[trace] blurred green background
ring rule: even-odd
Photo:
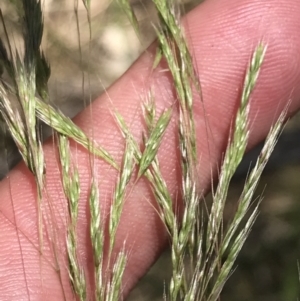
[[[99,95],[126,70],[155,37],[152,24],[157,20],[151,1],[131,1],[141,26],[141,33],[138,39],[128,21],[117,5],[110,1],[92,1],[92,24],[93,38],[89,41],[88,24],[85,11],[81,3],[78,10],[80,34],[81,56],[80,54],[73,0],[45,0],[43,3],[45,15],[45,31],[43,46],[47,57],[51,64],[52,74],[49,84],[51,99],[61,110],[71,117],[75,115],[92,99]],[[264,194],[260,209],[260,214],[235,266],[234,270],[222,294],[222,301],[278,301],[297,300],[300,296],[300,286],[298,266],[300,243],[300,120],[298,116],[286,127],[269,165],[261,180],[257,196]],[[167,250],[156,264],[142,280],[129,297],[129,301],[142,300],[161,300],[169,278],[169,255]],[[2,131],[0,135],[0,178],[5,176],[9,168],[18,161],[18,156],[9,137],[5,132],[5,127],[0,123]],[[233,181],[228,200],[228,213],[235,207],[251,162],[255,160],[258,148],[246,158]],[[18,47],[22,48],[18,18],[9,0],[2,0],[0,5],[10,35]],[[181,1],[183,10],[187,11],[196,5],[197,1]],[[0,25],[0,35],[3,36],[3,29]],[[84,74],[85,80],[84,89],[82,79]]]

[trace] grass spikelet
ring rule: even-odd
[[[158,150],[164,133],[170,121],[172,111],[170,107],[162,113],[157,122],[151,131],[149,136],[145,144],[145,149],[140,160],[139,164],[139,168],[138,177],[141,177],[149,167],[157,153]]]
[[[111,211],[109,223],[110,250],[110,255],[114,246],[117,228],[121,217],[122,209],[124,204],[126,188],[131,178],[134,166],[134,158],[133,149],[131,143],[126,143],[126,148],[124,152],[123,165],[118,178],[116,185],[112,203],[111,207]]]
[[[74,124],[72,120],[52,107],[52,106],[44,103],[44,102],[37,100],[37,117],[57,131],[59,133],[67,136],[86,148],[94,155],[97,156],[105,161],[118,170],[118,166],[112,156],[105,150],[101,146],[97,146],[95,142],[90,141],[90,140],[86,135],[78,126]]]
[[[253,209],[249,217],[245,218],[247,212],[249,211],[254,192],[266,163],[274,147],[283,125],[284,119],[286,115],[286,111],[282,112],[278,120],[270,131],[257,162],[254,168],[251,172],[246,182],[236,211],[233,218],[224,231],[222,226],[225,201],[230,180],[238,165],[245,150],[248,138],[247,123],[248,125],[249,98],[257,80],[265,52],[265,47],[260,44],[254,52],[245,79],[241,101],[241,105],[236,117],[232,138],[227,149],[221,171],[220,178],[224,177],[217,187],[217,192],[222,188],[223,194],[214,193],[213,198],[213,202],[205,232],[199,231],[197,239],[197,250],[196,265],[191,280],[191,284],[187,292],[185,300],[201,300],[214,301],[218,300],[221,292],[231,272],[236,259],[246,239],[257,216],[258,210],[258,205]],[[203,213],[207,210],[203,203],[201,206]],[[242,220],[246,220],[244,226],[240,229]],[[219,220],[215,220],[216,216],[219,216]]]
[[[232,136],[229,141],[229,145],[225,154],[217,189],[213,197],[219,201],[213,202],[212,209],[210,215],[210,222],[208,226],[208,238],[207,245],[209,246],[215,243],[221,222],[222,222],[222,215],[230,181],[236,169],[241,161],[246,149],[249,133],[247,129],[249,108],[249,99],[257,80],[266,49],[261,43],[255,50],[252,57],[249,68],[246,74],[242,95],[241,103],[236,116],[234,128]]]
[[[37,75],[40,76],[37,72],[37,63],[41,62],[42,59],[40,51],[40,47],[43,33],[43,23],[41,5],[40,1],[32,0],[22,0],[24,13],[23,17],[25,49],[24,58],[24,66],[18,54],[16,58],[14,75],[15,75],[17,95],[21,105],[25,120],[27,144],[29,149],[28,166],[35,176],[40,199],[43,187],[44,161],[40,137],[37,136],[36,123],[36,102],[35,95],[37,91],[36,84]]]
[[[173,204],[172,199],[169,192],[166,184],[161,174],[158,161],[155,155],[151,164],[151,168],[146,169],[144,173],[146,177],[151,185],[154,195],[158,203],[162,210],[160,213],[161,217],[165,224],[168,230],[173,228],[171,227],[175,222],[175,216],[173,212]],[[139,148],[135,140],[125,122],[122,116],[116,111],[115,116],[123,135],[127,140],[131,144],[134,151],[134,155],[136,162],[140,162],[142,157],[142,153]],[[148,127],[148,131],[154,128],[155,124],[155,118],[149,116],[150,113],[152,116],[155,111],[155,106],[153,102],[153,107],[149,106],[148,108],[144,110],[144,116],[146,124]],[[148,122],[153,122],[152,124]]]
[[[168,57],[175,62],[177,60],[178,65],[179,63],[184,68],[177,71],[182,73],[183,78],[192,80],[186,88],[191,87],[191,83],[194,84],[198,92],[200,92],[200,85],[199,78],[194,68],[193,60],[189,50],[184,36],[184,32],[181,26],[180,21],[180,13],[178,5],[170,1],[164,0],[153,0],[159,15],[161,28],[160,32],[165,36],[170,38],[170,42],[173,41],[175,42],[175,48],[178,48],[178,53],[174,52],[172,57]],[[165,51],[163,50],[165,43],[161,43],[161,37],[158,37],[161,44],[160,45],[163,54],[165,55]],[[180,81],[180,79],[177,83],[186,85],[188,84],[188,82]],[[192,105],[192,101],[189,104],[190,108]],[[167,60],[169,58],[165,57]],[[181,98],[182,100],[185,98]],[[176,51],[175,49],[172,50]]]
[[[0,100],[1,98],[0,106],[0,111],[3,118],[7,126],[9,131],[13,138],[25,162],[28,157],[28,151],[25,138],[23,134],[25,131],[23,121],[19,111],[13,109],[9,95],[3,84],[4,83],[0,83]]]
[[[17,62],[16,73],[17,74],[16,79],[18,91],[18,96],[22,109],[24,121],[25,128],[25,132],[23,134],[26,145],[28,149],[27,152],[27,157],[25,161],[28,167],[35,176],[38,188],[39,198],[41,198],[42,191],[43,187],[44,163],[43,152],[40,139],[37,134],[36,129],[36,121],[35,114],[36,108],[35,93],[36,91],[34,83],[35,83],[35,70],[26,71],[22,65],[21,62]]]
[[[90,208],[91,219],[90,224],[90,234],[93,251],[94,268],[95,270],[94,274],[95,276],[95,300],[104,300],[105,295],[105,290],[104,283],[102,275],[103,262],[104,246],[104,232],[101,223],[99,190],[96,179],[94,174],[93,177],[90,194],[89,200]]]
[[[86,281],[83,269],[79,266],[78,262],[76,249],[77,249],[76,235],[73,230],[69,230],[67,238],[67,249],[69,264],[69,277],[72,284],[73,289],[75,293],[78,297],[80,301],[85,301],[87,292],[86,291]]]
[[[23,10],[20,16],[23,28],[24,54],[17,50],[13,52],[3,18],[1,13],[1,18],[7,41],[9,51],[6,50],[2,41],[1,42],[2,65],[10,76],[12,83],[12,88],[1,80],[1,96],[2,100],[1,109],[4,120],[8,123],[8,127],[12,133],[12,136],[16,144],[21,147],[19,149],[25,163],[36,179],[36,183],[38,196],[38,203],[37,208],[38,212],[39,234],[40,243],[42,247],[42,215],[41,210],[42,192],[44,188],[44,176],[45,170],[44,159],[44,155],[39,134],[37,127],[36,112],[36,103],[35,96],[37,92],[37,84],[36,80],[37,72],[37,64],[41,59],[40,46],[43,33],[43,28],[42,13],[40,1],[32,0],[22,0]],[[10,104],[9,97],[14,97],[17,102],[17,114]],[[17,10],[19,14],[22,10]],[[14,120],[18,123],[13,124]],[[12,96],[12,90],[14,95]]]
[[[125,121],[121,115],[117,112],[115,112],[114,115],[118,124],[120,129],[123,136],[126,140],[129,145],[129,142],[131,146],[134,151],[134,156],[137,162],[139,162],[141,158],[142,154],[140,150],[139,149],[138,145],[135,140],[128,127]]]
[[[59,147],[60,161],[62,169],[62,181],[64,192],[69,204],[69,208],[70,222],[68,229],[67,238],[67,249],[69,264],[69,273],[71,282],[75,293],[79,298],[82,301],[86,300],[86,282],[84,272],[79,263],[77,255],[77,238],[76,229],[78,213],[78,207],[80,195],[80,189],[79,176],[77,168],[72,168],[70,160],[70,149],[68,139],[66,136],[60,135],[59,138]]]
[[[283,127],[287,111],[285,109],[280,115],[278,119],[274,125],[270,130],[260,154],[254,167],[247,178],[241,195],[236,213],[227,230],[224,239],[221,249],[222,254],[224,254],[228,248],[230,242],[232,238],[236,232],[242,220],[246,214],[251,204],[252,199],[260,178],[265,167],[273,151],[279,136]]]
[[[197,163],[196,137],[195,132],[193,113],[193,102],[192,87],[194,86],[200,95],[201,94],[200,83],[194,69],[193,61],[187,46],[179,20],[179,13],[176,9],[175,5],[168,1],[159,1],[155,0],[154,2],[159,13],[161,22],[162,30],[156,30],[159,42],[160,51],[162,55],[166,60],[174,81],[174,86],[178,96],[179,104],[179,128],[181,155],[183,156],[182,160],[183,174],[185,178],[187,170],[189,171],[191,180],[196,176],[195,167]]]
[[[127,259],[127,257],[124,250],[119,253],[116,261],[114,264],[112,274],[112,279],[110,283],[108,284],[108,288],[106,298],[107,301],[112,301],[119,300],[121,296],[122,288],[122,281],[126,265]]]
[[[151,167],[148,171],[151,176],[148,176],[148,179],[152,185],[153,192],[160,207],[160,214],[170,234],[172,241],[171,245],[172,275],[170,283],[170,300],[177,300],[177,296],[180,294],[185,294],[186,281],[185,272],[185,267],[183,259],[187,250],[188,242],[194,229],[196,219],[195,217],[199,200],[194,186],[191,193],[189,195],[189,201],[184,211],[183,217],[181,225],[173,209],[173,202],[165,182],[162,177],[159,166],[158,160],[155,153]],[[150,103],[144,110],[144,119],[145,119],[150,137],[156,127],[153,115],[155,111],[155,105]]]
[[[157,30],[157,34],[161,53],[166,60],[174,81],[174,86],[178,96],[179,124],[179,144],[181,157],[182,179],[182,197],[185,205],[183,214],[183,218],[181,227],[177,223],[169,226],[173,228],[171,232],[172,242],[171,252],[173,270],[169,290],[171,300],[177,300],[178,297],[186,294],[186,282],[185,269],[182,258],[183,259],[187,251],[191,253],[191,247],[188,246],[188,242],[192,240],[196,219],[197,221],[197,204],[200,198],[196,188],[196,171],[197,161],[196,138],[193,113],[193,97],[192,88],[193,84],[200,96],[200,84],[194,70],[191,56],[188,50],[187,46],[175,7],[169,1],[154,1],[160,16],[161,22],[162,30]]]

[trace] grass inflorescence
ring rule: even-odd
[[[246,72],[239,108],[234,119],[227,147],[219,174],[218,184],[213,194],[212,203],[209,207],[203,199],[202,191],[199,187],[197,138],[193,110],[195,103],[195,95],[205,104],[205,100],[201,96],[201,86],[180,20],[179,5],[167,0],[152,0],[160,22],[155,27],[157,38],[157,55],[152,68],[157,68],[163,59],[171,76],[178,101],[158,114],[155,100],[156,96],[152,90],[147,93],[142,108],[145,127],[142,146],[134,137],[120,113],[114,110],[114,117],[124,138],[123,160],[120,167],[108,152],[89,137],[76,125],[58,109],[50,105],[47,83],[50,76],[50,67],[41,48],[43,33],[43,19],[41,2],[36,0],[21,0],[21,7],[16,7],[24,30],[23,34],[24,50],[13,50],[2,14],[1,20],[4,27],[6,41],[0,39],[0,68],[9,75],[9,82],[1,77],[0,86],[0,113],[25,163],[36,179],[38,195],[38,207],[42,199],[43,191],[47,190],[44,179],[47,168],[44,161],[44,156],[38,123],[43,122],[51,128],[57,137],[61,172],[61,181],[69,211],[66,241],[69,275],[74,293],[82,301],[91,299],[112,301],[121,299],[123,277],[127,262],[126,241],[120,252],[114,253],[117,233],[126,199],[135,184],[143,177],[148,181],[158,206],[158,213],[165,226],[170,238],[172,273],[166,288],[164,299],[174,301],[180,300],[191,301],[195,300],[212,301],[219,300],[222,289],[231,273],[237,257],[249,233],[258,213],[258,206],[251,206],[254,193],[263,170],[275,145],[282,128],[286,111],[282,113],[270,132],[255,166],[248,176],[231,222],[227,225],[223,225],[223,219],[230,182],[244,155],[249,137],[248,120],[251,94],[255,87],[267,48],[260,42],[254,51]],[[93,285],[87,283],[87,278],[78,254],[77,227],[79,204],[81,196],[81,180],[77,166],[72,160],[70,139],[83,146],[90,152],[91,159],[98,156],[117,170],[118,174],[111,203],[107,233],[100,209],[101,192],[99,190],[99,175],[91,168],[91,180],[88,200],[90,216],[89,234],[93,257],[94,281]],[[180,155],[181,180],[179,189],[183,204],[183,209],[180,219],[174,207],[174,200],[162,175],[158,155],[162,140],[171,120],[174,115],[178,116],[178,147]],[[122,7],[137,33],[139,29],[139,22],[128,0],[115,1]],[[91,1],[83,0],[91,35],[92,31],[91,14]],[[107,264],[105,262],[105,242],[108,242]],[[91,286],[96,288],[90,296],[88,290]],[[79,2],[74,2],[76,15]],[[16,101],[16,106],[10,101],[13,97]],[[42,222],[40,214],[39,224],[41,228]],[[80,42],[80,29],[77,36]]]

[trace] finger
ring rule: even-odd
[[[255,144],[265,136],[269,128],[290,99],[290,114],[299,108],[299,83],[300,74],[298,49],[300,45],[300,40],[297,34],[300,28],[299,12],[300,8],[298,1],[260,1],[210,0],[192,11],[184,21],[189,41],[200,77],[203,93],[203,102],[196,98],[194,108],[199,156],[199,168],[201,187],[206,190],[226,145],[229,130],[238,102],[246,67],[252,52],[261,40],[269,46],[258,84],[251,100],[251,130],[250,145]],[[60,182],[60,175],[53,145],[50,141],[45,146],[45,156],[47,160],[47,195],[44,216],[51,221],[53,227],[44,234],[46,250],[43,255],[39,257],[39,248],[34,180],[24,166],[20,166],[11,173],[9,179],[1,183],[0,190],[3,197],[0,207],[2,213],[1,224],[1,243],[4,247],[0,254],[0,283],[13,283],[20,288],[17,293],[34,297],[50,292],[58,298],[62,297],[61,280],[67,296],[71,294],[66,266],[64,243],[67,224],[66,217],[68,213]],[[89,108],[76,118],[76,122],[120,161],[124,148],[124,141],[112,114],[114,108],[124,117],[136,139],[140,141],[143,125],[140,108],[142,96],[152,87],[157,105],[160,110],[173,104],[175,100],[175,93],[170,74],[162,68],[156,72],[151,71],[154,53],[150,50],[135,63],[129,71]],[[167,235],[153,207],[154,201],[149,187],[145,181],[140,181],[127,198],[119,230],[116,249],[121,249],[126,238],[126,247],[129,253],[128,264],[125,275],[124,292],[128,291],[153,262],[165,244]],[[73,153],[80,171],[81,195],[78,231],[81,260],[87,271],[91,271],[92,265],[91,253],[88,235],[88,211],[87,198],[90,184],[89,157],[86,152],[79,147],[73,146]],[[178,189],[180,176],[177,145],[176,112],[164,139],[159,154],[162,173],[175,200],[180,194]],[[112,193],[118,173],[101,161],[95,161],[96,169],[99,179],[101,210],[104,217],[108,216]],[[0,295],[7,296],[16,292],[8,285],[0,290]],[[58,257],[60,265],[61,278],[56,270]]]

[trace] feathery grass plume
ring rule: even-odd
[[[119,169],[118,165],[110,154],[105,149],[89,139],[86,135],[78,126],[74,124],[72,120],[57,109],[56,109],[49,104],[44,103],[43,101],[36,97],[36,117],[48,125],[54,130],[59,133],[67,136],[71,138],[76,142],[84,147],[94,155],[104,160],[114,168]],[[15,133],[18,128],[22,129],[24,126],[20,112],[13,109],[10,98],[15,96],[15,91],[11,87],[0,81],[1,90],[0,91],[1,95],[0,95],[3,100],[1,104],[2,108],[2,114],[7,116],[5,118],[10,126],[12,132]],[[16,143],[21,146],[20,141],[21,133],[13,135]],[[26,151],[25,143],[21,149],[20,148],[21,154]],[[26,157],[26,153],[24,153],[24,161]],[[14,122],[21,120],[17,124]],[[14,131],[13,128],[17,128]]]
[[[199,197],[196,187],[196,171],[197,161],[196,138],[193,113],[193,97],[192,88],[195,87],[197,92],[201,94],[199,81],[193,66],[193,61],[188,49],[186,41],[183,35],[183,31],[180,25],[179,15],[176,11],[176,7],[168,1],[159,1],[153,0],[159,13],[162,30],[157,30],[157,34],[159,42],[160,51],[162,55],[166,60],[170,71],[174,81],[174,86],[177,93],[179,102],[178,106],[179,114],[179,143],[181,158],[182,180],[182,196],[185,208],[183,214],[182,225],[173,225],[174,229],[172,239],[171,255],[173,268],[169,291],[171,300],[177,300],[178,296],[186,294],[186,279],[184,273],[184,266],[183,259],[187,251],[191,252],[191,247],[188,246],[188,241],[193,242],[192,238],[197,217],[196,215],[197,211],[196,209]]]
[[[161,30],[156,29],[161,53],[166,60],[174,81],[174,86],[177,93],[180,105],[179,110],[181,123],[180,130],[181,140],[186,141],[186,147],[188,147],[187,160],[190,160],[191,167],[191,171],[193,170],[192,166],[195,165],[196,159],[196,146],[193,113],[193,103],[192,88],[195,87],[197,92],[201,95],[201,89],[199,80],[194,68],[192,57],[188,49],[187,43],[183,34],[183,30],[180,24],[180,14],[175,4],[170,1],[164,0],[153,0],[154,3],[159,14]]]
[[[139,168],[138,177],[141,177],[145,172],[148,168],[154,159],[157,153],[159,146],[160,146],[163,135],[170,121],[172,110],[173,109],[169,108],[162,113],[158,120],[156,124],[151,123],[149,124],[150,126],[149,137],[145,138],[147,139],[145,143],[145,149],[139,162]],[[153,122],[153,120],[149,120],[149,122]]]
[[[184,66],[189,62],[182,61],[182,65],[175,56],[174,52],[178,50],[171,39],[173,37],[167,36],[166,32],[159,32],[157,29],[157,34],[159,41],[163,57],[167,60],[168,67],[172,75],[174,82],[174,86],[177,93],[179,102],[179,106],[180,134],[181,148],[185,148],[189,147],[186,156],[187,163],[191,165],[191,172],[194,167],[196,159],[196,146],[195,135],[194,122],[192,108],[192,90],[190,82],[189,83],[188,73],[184,71]],[[174,47],[176,50],[172,51]],[[184,143],[187,145],[182,145]]]
[[[122,282],[125,269],[127,261],[127,256],[124,250],[120,251],[122,252],[119,252],[118,256],[114,264],[112,274],[112,280],[108,283],[108,287],[106,297],[105,295],[105,300],[110,301],[120,300],[122,289]]]
[[[153,126],[155,123],[156,113],[156,109],[154,96],[152,91],[151,90],[148,94],[146,99],[142,105],[143,116],[147,127],[148,132],[151,133],[153,130]]]
[[[80,301],[84,301],[87,300],[87,296],[86,281],[83,269],[80,266],[78,262],[77,253],[76,251],[77,247],[77,242],[76,234],[73,230],[69,229],[67,239],[67,249],[69,264],[69,278],[71,282],[73,289],[75,293],[79,298]]]
[[[2,100],[1,108],[2,114],[16,144],[20,146],[19,150],[27,166],[34,176],[36,180],[38,199],[38,206],[37,204],[39,227],[39,235],[40,245],[42,245],[42,216],[41,209],[42,193],[44,186],[44,175],[45,171],[44,158],[40,135],[37,128],[36,113],[36,103],[35,96],[37,92],[37,84],[36,79],[39,74],[37,64],[42,61],[40,47],[43,31],[43,26],[41,5],[40,1],[34,0],[22,0],[22,9],[18,9],[16,2],[16,8],[22,23],[23,30],[22,35],[24,43],[24,53],[22,56],[18,50],[13,52],[2,14],[1,17],[8,46],[9,52],[9,57],[1,40],[2,67],[4,66],[11,78],[13,91],[15,91],[14,97],[17,101],[18,111],[16,114],[11,106],[9,97],[10,91],[3,92],[9,86],[1,79],[1,96]],[[12,124],[15,120],[17,124]]]
[[[161,174],[158,161],[155,153],[152,157],[152,161],[149,161],[148,167],[145,170],[145,175],[151,184],[153,192],[160,207],[160,215],[170,234],[172,241],[172,249],[173,277],[174,281],[171,281],[171,290],[173,293],[170,300],[176,300],[176,296],[185,284],[184,269],[183,259],[186,251],[187,243],[189,240],[189,234],[193,229],[196,220],[194,217],[198,200],[196,190],[194,190],[191,196],[189,211],[184,213],[182,228],[179,230],[179,222],[173,210],[173,202],[165,182]],[[157,126],[158,122],[156,124],[153,115],[156,112],[154,101],[146,104],[143,111],[144,113],[144,118],[146,123],[149,137],[154,132]],[[142,156],[137,146],[124,121],[120,115],[116,113],[116,117],[124,136],[132,142],[136,151],[136,158],[140,163]],[[165,127],[169,120],[160,119],[165,113],[164,111],[159,119],[165,121]]]
[[[99,198],[99,190],[94,173],[93,176],[90,194],[89,200],[90,208],[91,219],[90,224],[90,235],[93,252],[95,283],[95,300],[105,300],[105,287],[102,272],[103,265],[104,243],[104,234],[103,225],[101,225],[101,220]]]
[[[208,248],[215,243],[219,232],[219,228],[223,219],[223,211],[230,181],[236,169],[241,161],[246,149],[249,133],[247,128],[248,122],[249,104],[250,96],[256,83],[263,60],[265,55],[266,47],[261,44],[255,49],[245,79],[241,99],[241,103],[236,116],[232,137],[229,137],[229,143],[224,158],[219,179],[219,183],[216,191],[213,196],[213,198],[218,201],[213,202],[209,221],[207,243]]]
[[[173,210],[173,204],[171,196],[169,192],[166,184],[161,174],[157,157],[155,153],[148,165],[147,169],[145,169],[144,174],[151,184],[152,190],[160,209],[159,213],[161,218],[170,234],[171,239],[175,242],[175,247],[178,246],[178,229],[179,225],[178,220]],[[136,143],[122,117],[116,112],[116,118],[121,130],[123,134],[132,144],[135,151],[135,156],[137,161],[141,162],[142,155]],[[155,103],[150,100],[144,107],[144,117],[146,124],[148,128],[148,134],[154,131],[155,127]],[[172,243],[172,262],[178,262],[177,260],[176,253],[177,249],[173,248],[174,244]],[[183,270],[183,264],[178,267],[176,265],[176,274],[182,276]],[[182,285],[178,285],[179,280],[181,283],[182,278],[175,282],[176,287],[172,287],[172,291],[178,291],[178,288]],[[181,257],[180,263],[184,262],[183,261],[183,257]],[[164,121],[168,123],[168,119]],[[170,300],[176,300],[175,298]],[[177,270],[180,269],[180,272]],[[161,116],[163,116],[164,112]]]
[[[124,250],[118,253],[116,261],[113,264],[113,269],[111,275],[105,272],[106,282],[103,278],[104,233],[100,223],[99,198],[99,192],[93,177],[93,179],[90,196],[90,210],[91,214],[90,231],[92,245],[94,258],[96,289],[95,294],[96,300],[117,300],[121,293],[121,288],[122,279],[126,264],[127,258]],[[133,145],[127,141],[125,149],[122,167],[119,174],[114,193],[111,208],[109,223],[108,239],[109,243],[109,266],[113,258],[112,259],[112,254],[115,243],[116,234],[122,211],[125,199],[127,186],[132,176],[135,164],[134,163],[134,154]]]
[[[113,158],[103,147],[99,146],[96,142],[92,141],[86,135],[70,118],[66,116],[57,109],[55,109],[50,105],[43,102],[38,99],[36,103],[37,109],[37,117],[59,133],[67,136],[90,151],[92,154],[102,159],[115,168],[118,169],[118,165]]]
[[[286,115],[286,109],[280,116],[274,127],[272,127],[256,164],[249,176],[244,186],[244,189],[240,198],[238,207],[233,218],[225,232],[221,226],[223,220],[224,208],[230,179],[235,171],[245,151],[248,138],[248,130],[247,130],[249,106],[249,98],[257,80],[266,49],[261,43],[255,50],[248,70],[246,76],[241,99],[241,105],[237,113],[234,126],[232,138],[229,143],[221,170],[220,181],[215,194],[213,196],[213,202],[208,221],[206,232],[200,231],[198,238],[198,242],[195,265],[190,287],[186,295],[186,300],[202,300],[213,301],[218,300],[221,292],[232,270],[233,265],[249,233],[257,215],[258,209],[258,204],[253,210],[242,229],[238,230],[242,220],[245,220],[245,215],[249,210],[255,189],[260,178],[262,172],[273,150],[283,125],[284,119]],[[201,210],[205,212],[205,204],[201,203]]]
[[[91,151],[95,155],[103,159],[117,169],[118,167],[114,160],[102,147],[99,146],[89,147],[96,144],[91,142],[90,140],[79,127],[74,124],[71,120],[58,110],[40,100],[40,98],[44,100],[48,100],[47,83],[50,73],[50,68],[47,63],[43,54],[37,46],[41,39],[40,35],[42,34],[42,24],[38,29],[38,37],[35,39],[31,37],[27,43],[28,45],[25,51],[28,63],[32,53],[36,53],[36,60],[37,64],[36,73],[36,84],[38,95],[34,101],[35,109],[35,113],[38,119],[42,121],[58,132],[70,137],[75,141]],[[8,35],[6,34],[11,60],[8,55],[6,49],[1,39],[0,44],[1,66],[5,68],[15,84],[13,87],[7,83],[1,82],[8,91],[4,94],[4,88],[2,88],[1,94],[11,95],[12,94],[17,95],[13,97],[18,97],[18,87],[16,84],[16,70],[14,69],[13,54],[9,41]],[[37,7],[32,8],[33,3],[37,0],[30,0],[28,3],[24,0],[23,6],[24,6],[28,15],[32,9],[35,13],[40,7],[40,2],[38,2]],[[21,129],[25,127],[21,122],[16,125],[12,124],[10,125]],[[34,22],[27,16],[26,23]],[[5,104],[9,105],[9,98],[7,95]],[[19,133],[19,136],[22,135],[25,141],[26,134]],[[25,161],[28,156],[25,152],[23,157]],[[6,30],[2,16],[1,19],[6,33]],[[37,16],[37,20],[42,20],[42,16]],[[12,112],[11,105],[7,112]],[[31,25],[27,25],[30,27],[30,32],[33,30]],[[32,51],[28,48],[32,45]],[[10,119],[14,120],[13,114]],[[20,149],[25,151],[26,147]],[[30,8],[26,8],[28,4]],[[20,142],[20,138],[16,143]],[[30,35],[28,32],[26,35]],[[14,114],[20,114],[19,112]]]
[[[160,127],[163,135],[170,121],[172,111],[171,108],[165,110],[159,117],[156,123],[156,108],[153,95],[150,93],[143,106],[143,115],[147,128],[147,132],[144,136],[145,144],[146,147],[139,160],[140,171],[142,167],[147,162],[146,166],[143,167],[143,171],[150,183],[153,193],[160,208],[159,214],[171,236],[173,236],[173,226],[177,223],[177,219],[173,211],[173,202],[169,191],[161,173],[157,156],[157,152],[161,142],[161,137],[158,144],[154,141],[150,142],[150,137],[157,131],[161,132]],[[152,153],[148,149],[152,150]],[[142,159],[147,158],[149,159]]]
[[[28,156],[27,150],[28,151],[26,142],[25,138],[23,134],[25,131],[23,121],[19,111],[13,109],[11,102],[11,95],[9,96],[7,91],[4,86],[2,82],[0,84],[0,111],[3,118],[7,126],[9,131],[13,138],[25,162]]]
[[[134,155],[137,163],[140,161],[142,154],[136,141],[135,140],[135,139],[131,133],[126,123],[121,114],[120,115],[117,111],[113,113],[115,114],[114,115],[118,124],[124,139],[126,139],[127,143],[130,143],[132,148],[134,151]]]
[[[282,130],[287,111],[286,108],[280,115],[274,126],[270,130],[255,166],[246,181],[243,191],[239,200],[239,204],[236,212],[228,228],[224,234],[220,246],[220,257],[226,256],[226,260],[222,265],[219,271],[210,295],[207,299],[209,301],[214,301],[218,299],[223,288],[232,270],[233,265],[240,251],[246,240],[258,213],[258,204],[247,219],[245,226],[238,232],[238,227],[243,219],[244,219],[250,207],[254,192],[256,189],[257,185],[265,166],[269,159],[273,151],[279,136]]]
[[[35,176],[37,185],[39,198],[43,197],[42,196],[44,172],[44,160],[42,147],[40,138],[36,128],[36,117],[35,115],[36,109],[35,92],[36,94],[35,83],[35,70],[28,71],[23,67],[21,62],[17,58],[16,77],[18,96],[19,100],[22,107],[23,119],[25,130],[23,134],[25,139],[27,148],[28,148],[27,153],[26,163],[28,167]]]
[[[18,51],[13,52],[8,35],[2,14],[1,18],[8,45],[9,55],[6,50],[3,41],[1,41],[1,64],[6,70],[11,77],[15,94],[15,98],[20,106],[16,121],[24,123],[14,125],[8,124],[13,130],[16,143],[20,141],[21,136],[25,146],[20,150],[25,162],[30,170],[34,175],[36,179],[39,199],[41,199],[41,195],[43,187],[44,161],[39,134],[37,134],[35,113],[36,107],[35,99],[36,89],[36,63],[39,57],[39,51],[43,30],[41,6],[39,1],[22,0],[23,10],[16,10],[19,12],[23,27],[24,53],[22,57]],[[8,115],[13,112],[8,97],[9,93],[4,93],[4,90],[7,89],[7,84],[1,79],[2,89],[1,93],[4,100],[2,100],[2,115],[6,115],[5,120],[10,121],[14,120],[13,116]]]
[[[69,142],[67,137],[63,135],[59,135],[59,143],[58,141],[59,150],[60,162],[62,170],[62,181],[64,192],[69,204],[69,208],[70,222],[68,229],[67,238],[67,249],[69,264],[69,274],[70,278],[74,291],[81,301],[86,300],[86,281],[84,272],[78,261],[77,252],[77,244],[76,229],[78,213],[78,207],[80,195],[80,189],[79,176],[77,168],[71,166],[70,157],[70,151]]]
[[[153,0],[153,4],[154,3],[159,15],[160,20],[161,32],[164,32],[166,36],[175,42],[175,48],[173,49],[174,53],[173,59],[178,61],[177,63],[182,65],[183,69],[180,70],[182,79],[186,79],[191,80],[190,85],[185,88],[190,88],[193,84],[199,93],[201,89],[199,79],[199,77],[194,68],[193,60],[189,50],[184,36],[184,32],[180,24],[180,17],[181,17],[179,8],[178,3],[173,2],[164,0]],[[181,84],[179,79],[178,83],[180,83],[179,87],[183,85],[187,85],[189,83],[182,80]],[[189,101],[188,105],[191,109],[193,103]],[[175,52],[176,50],[177,47],[178,51],[179,52]],[[161,49],[163,54],[165,52]],[[161,48],[163,45],[158,46]],[[185,93],[182,89],[181,92]],[[182,97],[182,102],[184,99]]]
[[[109,254],[111,255],[114,247],[116,234],[118,225],[120,220],[123,207],[125,199],[126,188],[131,178],[133,172],[134,166],[134,152],[131,143],[127,143],[124,152],[123,163],[122,168],[118,177],[115,189],[111,206],[109,222],[109,243],[110,241],[109,250]]]
[[[278,119],[274,125],[270,130],[265,141],[262,149],[255,165],[247,178],[241,195],[236,213],[227,230],[222,243],[221,250],[222,254],[224,254],[228,248],[230,242],[232,238],[236,232],[243,218],[247,212],[251,204],[252,199],[263,171],[273,151],[283,127],[287,113],[287,109],[283,110]]]
[[[119,252],[116,259],[112,257],[115,244],[116,235],[121,216],[126,194],[126,189],[130,180],[131,179],[135,164],[134,157],[134,151],[131,143],[126,142],[126,146],[124,152],[123,163],[117,181],[113,197],[110,211],[108,231],[109,250],[108,257],[108,270],[106,274],[105,295],[105,300],[118,300],[121,295],[122,284],[122,280],[127,260],[127,256],[125,252],[125,249]],[[112,272],[108,271],[113,261],[113,265]],[[103,288],[99,287],[98,289],[103,293]],[[124,245],[125,247],[125,240]]]
[[[151,168],[148,167],[144,173],[144,174],[149,181],[151,185],[152,190],[161,209],[160,215],[165,224],[167,229],[171,231],[175,222],[174,220],[176,218],[173,212],[173,204],[172,199],[165,182],[160,171],[159,164],[155,155],[151,164]],[[118,124],[123,135],[131,145],[134,151],[134,156],[137,163],[141,162],[142,154],[139,148],[137,143],[131,133],[124,120],[121,115],[117,112],[115,112],[115,116]],[[150,128],[153,129],[155,125],[154,120],[156,119],[152,119],[153,124],[149,124]],[[145,120],[151,120],[146,115]],[[151,109],[152,113],[155,111],[155,108]],[[147,115],[147,110],[143,112]]]
[[[14,77],[15,76],[17,96],[22,107],[22,112],[24,115],[24,122],[26,130],[26,136],[29,154],[28,166],[35,176],[38,188],[39,196],[40,199],[43,187],[44,161],[40,137],[38,135],[36,127],[36,100],[35,96],[37,92],[36,80],[38,75],[40,81],[45,80],[46,82],[49,78],[43,78],[41,70],[47,66],[43,60],[44,56],[41,55],[40,48],[43,32],[43,22],[42,17],[41,2],[36,0],[22,0],[23,8],[23,39],[25,44],[24,63],[18,54],[16,56]],[[42,68],[37,69],[37,65],[38,63],[42,64]],[[44,82],[39,87],[42,91]],[[50,72],[48,69],[45,73]]]
[[[170,284],[171,300],[176,300],[179,293],[185,285],[184,266],[183,259],[185,255],[187,243],[195,223],[195,219],[189,219],[195,214],[196,206],[198,202],[198,198],[196,196],[196,191],[191,195],[190,206],[190,211],[185,210],[184,213],[181,228],[180,227],[179,222],[173,210],[173,203],[166,185],[162,177],[159,167],[159,163],[155,153],[152,159],[152,165],[148,172],[153,172],[149,180],[151,182],[153,191],[160,208],[160,213],[161,217],[168,229],[172,240],[171,249],[171,256],[173,268],[171,282]],[[155,106],[154,102],[150,102],[143,111],[144,113],[144,117],[150,138],[156,126],[153,116],[155,113]]]

